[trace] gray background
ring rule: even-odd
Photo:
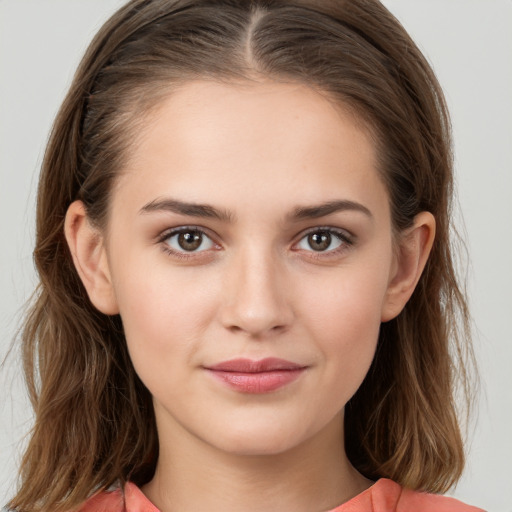
[[[478,414],[470,428],[470,454],[465,475],[452,494],[460,499],[495,512],[512,512],[511,460],[512,456],[512,336],[509,324],[512,313],[512,58],[512,0],[385,0],[385,4],[402,22],[432,63],[446,94],[453,118],[457,177],[460,207],[465,222],[458,216],[459,229],[465,229],[470,252],[469,289],[477,336],[476,342],[482,385]],[[20,309],[35,284],[31,255],[34,233],[34,202],[38,171],[49,129],[81,55],[91,38],[109,14],[123,2],[119,0],[0,0],[0,360],[6,352],[17,326]],[[12,494],[16,468],[23,445],[23,436],[30,427],[30,411],[24,392],[18,363],[13,356],[0,374],[0,504]]]

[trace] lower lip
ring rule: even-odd
[[[305,367],[292,370],[280,370],[252,373],[238,372],[228,371],[208,370],[214,377],[220,380],[234,390],[245,393],[260,394],[274,391],[283,387],[299,378],[301,374],[305,371]]]

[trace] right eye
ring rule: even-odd
[[[330,258],[340,256],[352,246],[354,242],[353,238],[347,231],[332,227],[323,227],[319,226],[312,229],[305,233],[299,241],[294,247],[294,250],[300,250],[311,257],[320,258]]]
[[[341,245],[350,243],[341,234],[331,229],[317,229],[316,231],[312,231],[301,239],[298,245],[299,248],[305,250],[312,250],[315,252],[335,252]]]
[[[205,232],[197,228],[178,228],[167,232],[160,241],[166,246],[166,250],[173,253],[196,253],[211,249],[215,246],[214,242],[207,236]]]

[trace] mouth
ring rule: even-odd
[[[235,391],[245,393],[256,394],[272,392],[285,386],[296,380],[306,371],[307,367],[290,361],[276,358],[268,358],[260,360],[253,360],[240,358],[222,362],[212,366],[204,367],[212,376]]]

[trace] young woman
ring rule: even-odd
[[[223,511],[471,511],[476,509],[440,495],[458,480],[465,459],[452,391],[458,375],[468,391],[462,355],[470,350],[466,304],[453,270],[449,230],[452,179],[448,113],[434,74],[403,28],[377,0],[132,0],[105,24],[87,51],[55,124],[43,165],[38,195],[36,261],[41,283],[23,334],[25,369],[36,414],[34,430],[21,467],[22,486],[8,506],[20,512]]]

